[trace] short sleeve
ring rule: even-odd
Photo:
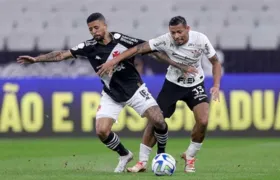
[[[77,56],[86,56],[86,45],[84,41],[83,43],[81,43],[74,47],[70,49],[71,54],[72,52],[73,57],[77,58]]]
[[[156,51],[154,50],[159,51],[164,51],[169,41],[167,36],[166,34],[161,36],[160,36],[153,39],[149,40],[149,43],[151,50]]]
[[[216,53],[215,49],[214,48],[210,42],[207,36],[205,35],[203,35],[204,47],[203,51],[206,56],[208,57],[206,58],[210,58],[213,57]]]

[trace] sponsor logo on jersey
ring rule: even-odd
[[[194,43],[190,43],[189,42],[188,47],[192,47],[196,45]]]
[[[72,48],[72,50],[77,51],[75,50],[82,49],[83,49],[85,45],[85,43],[80,43],[80,44]]]
[[[158,42],[153,45],[156,47],[157,47],[161,45],[166,46],[166,42],[164,41],[160,41],[162,42]]]
[[[190,62],[188,63],[192,63],[190,64],[195,63],[198,61],[196,59],[192,59],[186,56],[183,56],[178,54],[174,52],[172,52],[172,55],[177,58],[180,59],[185,60],[189,60]]]
[[[85,46],[89,46],[94,45],[98,42],[94,40],[89,40],[85,42]]]
[[[117,33],[115,33],[113,37],[116,39],[119,39],[121,36],[121,34]]]
[[[138,40],[134,38],[123,35],[120,40],[131,45],[135,44],[133,43],[138,43]]]
[[[205,54],[208,55],[210,54],[210,52],[208,44],[205,44]]]
[[[120,55],[120,52],[118,51],[114,51],[112,54],[113,58],[118,57],[116,56]]]
[[[192,51],[193,55],[194,58],[197,58],[201,56],[202,52],[202,50],[196,50]]]
[[[125,69],[125,67],[123,63],[120,64],[113,69],[113,73],[118,72],[116,71],[120,71],[124,69]]]
[[[188,84],[191,84],[195,82],[195,79],[193,78],[186,78],[181,76],[181,78],[180,76],[177,80],[178,83]]]

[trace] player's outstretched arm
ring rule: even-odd
[[[64,50],[60,51],[54,51],[46,54],[40,55],[36,57],[26,56],[28,55],[20,56],[17,58],[17,62],[21,64],[29,63],[46,62],[56,62],[68,59],[73,57],[72,52],[71,54],[70,50]]]
[[[143,42],[145,43],[140,44],[129,49],[125,51],[113,59],[109,61],[108,61],[97,68],[99,69],[97,73],[100,76],[104,75],[105,73],[109,73],[109,75],[111,74],[113,69],[115,65],[122,61],[138,54],[142,54],[151,52],[152,51],[148,42]]]
[[[197,69],[194,67],[182,64],[183,63],[178,63],[170,59],[166,53],[164,52],[152,52],[154,53],[149,53],[148,55],[154,58],[160,62],[163,62],[173,66],[179,69],[185,74],[189,73],[191,74],[195,74],[197,73]]]

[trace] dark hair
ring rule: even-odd
[[[102,14],[97,12],[98,13],[92,13],[87,19],[87,23],[94,22],[92,21],[100,20],[105,22],[105,18]]]
[[[175,26],[181,24],[185,26],[186,25],[187,25],[186,19],[184,17],[180,16],[176,16],[172,18],[169,22],[169,26]]]

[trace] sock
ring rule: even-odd
[[[191,142],[187,150],[186,151],[187,158],[191,158],[195,157],[199,150],[201,149],[202,143],[199,143],[191,141]]]
[[[112,132],[110,132],[110,133],[106,140],[103,141],[104,144],[110,149],[117,152],[120,156],[123,156],[128,155],[129,151],[124,147],[120,141],[120,140],[117,134],[116,134]]]
[[[152,150],[152,148],[147,146],[146,145],[141,143],[140,145],[139,160],[139,161],[143,162],[144,167],[147,163],[149,159],[149,156]]]
[[[168,138],[168,127],[166,123],[166,128],[163,130],[158,130],[156,127],[155,130],[154,134],[157,141],[158,147],[157,154],[164,153],[165,153],[165,149]]]

